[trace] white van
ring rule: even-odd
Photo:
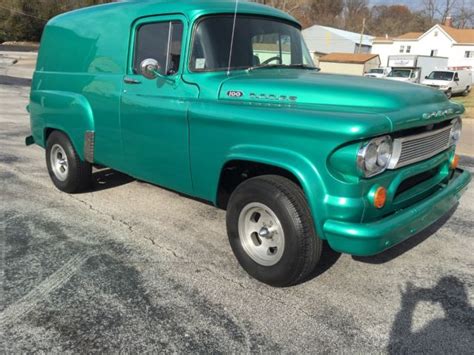
[[[472,86],[472,72],[466,69],[464,70],[437,70],[430,73],[422,82],[422,84],[428,86],[436,88],[444,92],[449,99],[453,94],[461,94],[467,96],[469,93]]]

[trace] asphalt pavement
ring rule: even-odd
[[[53,188],[46,170],[43,150],[36,146],[24,147],[24,139],[29,133],[29,120],[25,110],[29,94],[27,82],[10,82],[0,87],[0,277],[2,285],[0,299],[0,352],[141,352],[146,351],[215,353],[219,352],[370,353],[404,353],[423,352],[469,354],[474,348],[474,186],[470,186],[457,208],[432,227],[385,253],[369,258],[355,258],[326,250],[319,272],[308,282],[291,288],[271,288],[252,279],[239,267],[228,244],[225,229],[225,212],[203,203],[107,169],[94,172],[94,188],[89,192],[77,195],[66,195]],[[462,164],[474,172],[473,158],[463,158]]]

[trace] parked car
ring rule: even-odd
[[[375,68],[371,69],[363,75],[366,77],[379,78],[383,78],[387,76],[389,72],[390,71],[386,68]]]
[[[422,84],[428,86],[438,89],[445,93],[449,99],[454,94],[461,94],[467,96],[471,90],[472,82],[472,72],[469,70],[437,70],[432,72],[423,80]]]
[[[260,281],[276,286],[289,286],[306,280],[316,268],[323,252],[324,239],[335,251],[358,255],[373,255],[394,246],[435,222],[455,205],[472,176],[458,168],[455,150],[460,137],[463,106],[449,101],[444,94],[422,86],[319,73],[313,64],[300,32],[301,27],[292,16],[275,9],[250,2],[236,4],[228,1],[178,1],[171,2],[139,1],[116,2],[60,15],[48,23],[43,34],[28,108],[31,118],[32,135],[26,138],[26,145],[37,144],[46,149],[46,164],[53,183],[61,192],[78,193],[89,190],[93,165],[109,167],[137,178],[211,203],[227,211],[227,230],[231,247],[242,267]],[[127,208],[133,208],[133,203],[123,201]],[[168,236],[184,240],[186,236]]]

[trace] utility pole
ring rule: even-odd
[[[361,49],[362,45],[363,37],[365,30],[365,28],[366,20],[364,16],[362,23],[362,28],[360,38],[360,40],[357,53],[361,53]]]

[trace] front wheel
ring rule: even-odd
[[[446,95],[449,100],[452,96],[452,90],[450,89],[448,89],[445,94],[446,94]]]
[[[48,138],[46,149],[46,161],[50,177],[56,187],[60,190],[69,193],[75,193],[82,192],[88,189],[91,183],[92,165],[81,160],[67,136],[63,133],[58,131],[53,131]]]
[[[289,286],[300,283],[314,270],[321,256],[322,240],[316,235],[311,214],[302,190],[291,180],[279,176],[267,175],[247,180],[237,187],[230,199],[227,214],[227,228],[230,243],[234,253],[240,264],[251,276],[269,285],[280,287]]]

